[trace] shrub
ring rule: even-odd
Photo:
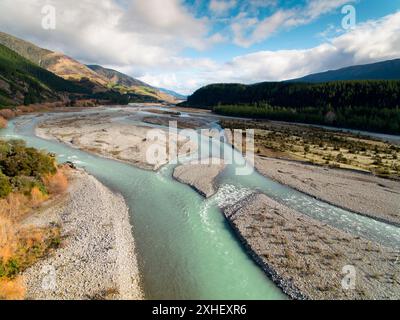
[[[0,160],[0,167],[5,175],[9,177],[24,176],[29,176],[38,178],[43,175],[48,174],[56,174],[56,169],[54,161],[55,159],[46,154],[33,148],[27,148],[23,142],[14,140],[9,142],[9,150],[4,158],[4,153]]]
[[[12,191],[12,187],[10,183],[9,178],[0,171],[0,198],[4,198],[9,195]]]

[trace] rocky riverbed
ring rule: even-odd
[[[45,139],[55,139],[76,148],[103,156],[109,158],[122,161],[143,169],[150,170],[157,170],[168,162],[171,158],[182,155],[190,154],[197,150],[197,145],[188,138],[174,133],[168,134],[167,130],[155,129],[150,127],[111,121],[114,114],[100,113],[95,114],[66,117],[42,122],[36,129],[36,135]],[[176,145],[176,149],[169,146],[169,141]],[[123,113],[119,113],[120,118],[127,115]],[[153,150],[157,150],[158,154]]]
[[[61,248],[29,269],[23,274],[27,290],[27,299],[55,299],[59,300],[86,299],[143,299],[143,294],[141,289],[139,272],[135,252],[135,245],[130,224],[128,208],[122,196],[114,194],[93,177],[82,171],[75,170],[71,175],[72,181],[67,197],[62,204],[47,209],[36,216],[31,217],[29,223],[42,226],[51,225],[60,225],[62,232]]]
[[[400,273],[398,263],[398,253],[391,249],[346,233],[315,220],[293,210],[273,200],[262,194],[254,194],[239,203],[224,210],[225,215],[255,260],[272,279],[291,297],[297,299],[400,299]]]
[[[340,169],[334,169],[292,161],[277,159],[256,157],[256,167],[259,172],[264,175],[271,178],[280,183],[291,187],[297,190],[334,205],[385,222],[400,226],[400,181],[385,179],[374,176],[371,174],[366,174]]]
[[[225,165],[221,159],[205,159],[201,161],[196,161],[186,164],[178,166],[174,171],[173,176],[175,179],[182,183],[189,185],[202,195],[207,198],[211,197],[215,194],[217,190],[216,185],[216,180],[219,174],[225,169]]]

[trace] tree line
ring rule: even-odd
[[[232,84],[217,84],[204,87],[195,92],[184,105],[194,107],[205,107],[213,109],[217,113],[227,115],[277,120],[329,125],[358,129],[392,133],[400,133],[400,81],[340,81],[314,84],[306,83],[261,83],[252,85]]]

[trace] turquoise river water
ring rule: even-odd
[[[57,154],[59,162],[70,161],[84,168],[110,188],[123,195],[130,209],[131,218],[144,290],[147,299],[287,299],[278,287],[274,285],[248,255],[230,228],[219,208],[224,205],[234,202],[255,190],[263,192],[278,201],[338,228],[392,247],[400,248],[400,229],[335,207],[314,199],[262,176],[255,172],[247,176],[239,176],[235,174],[236,165],[229,165],[218,181],[220,189],[212,199],[205,200],[189,187],[175,181],[171,176],[175,165],[167,165],[158,172],[145,171],[123,163],[95,156],[54,141],[49,141],[38,138],[34,135],[34,128],[38,120],[48,119],[61,114],[48,114],[42,117],[26,116],[10,121],[8,129],[0,130],[0,137],[8,139],[23,139],[31,146]],[[220,148],[219,141],[210,141],[211,149]]]

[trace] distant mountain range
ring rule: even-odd
[[[186,100],[187,98],[187,96],[180,94],[174,91],[162,88],[159,88],[157,89],[165,93],[174,97],[179,100]]]
[[[300,78],[287,81],[290,82],[305,82],[314,83],[335,81],[352,80],[400,80],[400,59],[396,59],[375,63],[355,66],[313,74]]]
[[[68,81],[75,83],[94,94],[101,93],[107,95],[110,90],[124,94],[140,98],[141,101],[159,101],[176,102],[177,98],[173,95],[167,92],[151,86],[141,81],[114,70],[105,68],[97,65],[85,65],[63,54],[41,48],[31,43],[2,32],[0,32],[0,44],[12,50],[32,63]]]

